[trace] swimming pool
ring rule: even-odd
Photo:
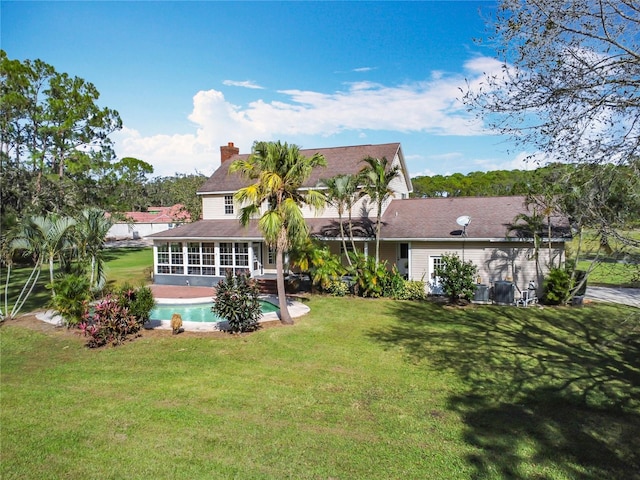
[[[172,315],[176,313],[180,314],[183,321],[194,322],[219,322],[224,321],[210,310],[214,303],[209,301],[205,303],[177,304],[156,304],[150,313],[149,318],[152,320],[171,320]],[[279,310],[278,306],[264,300],[260,300],[262,314],[276,312]]]

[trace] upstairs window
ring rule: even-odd
[[[224,213],[228,215],[233,215],[234,213],[234,208],[233,195],[225,195],[224,198]]]

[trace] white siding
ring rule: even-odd
[[[409,196],[407,184],[407,181],[405,177],[406,172],[402,171],[402,165],[399,159],[398,155],[396,155],[392,163],[392,167],[396,166],[400,168],[400,172],[399,176],[393,179],[390,183],[389,187],[395,193],[383,202],[382,209],[383,215],[391,201],[395,199],[399,199],[408,198]],[[375,216],[375,209],[374,214]]]
[[[400,170],[400,175],[391,181],[390,186],[396,194],[395,198],[401,199],[403,196],[407,199],[409,191],[407,185],[408,183],[406,177],[408,174],[402,170],[402,165],[397,154],[392,163],[392,167],[397,166]]]
[[[337,208],[327,204],[323,209],[316,209],[306,205],[302,206],[302,213],[304,218],[338,218]]]
[[[202,197],[203,207],[202,215],[204,220],[237,218],[237,204],[233,215],[225,214],[224,201],[225,195],[208,195]]]
[[[376,208],[375,204],[371,205],[368,202],[368,197],[364,197],[357,200],[357,201],[352,208],[352,216],[354,219],[368,214],[371,218],[375,219],[376,212]],[[302,207],[303,216],[306,218],[338,218],[337,208],[331,205],[326,205],[324,209],[317,211],[306,205]],[[343,212],[343,219],[348,219],[348,211]]]
[[[225,214],[224,201],[225,194],[211,194],[202,196],[203,210],[203,220],[237,218],[239,206],[235,206],[233,215]],[[357,200],[352,209],[352,214],[353,218],[367,216],[373,220],[375,220],[377,209],[377,205],[369,201],[369,197],[364,197]],[[408,197],[407,181],[404,177],[405,172],[401,172],[401,176],[392,180],[390,187],[395,193],[383,203],[382,210],[383,214],[390,202],[395,199],[400,199]],[[305,205],[302,209],[304,218],[338,218],[337,208],[329,204],[323,209],[317,211],[310,207]],[[392,165],[402,167],[399,158],[397,154],[393,160]],[[349,215],[346,211],[344,214],[345,218]]]
[[[463,251],[462,244],[454,244],[446,242],[412,242],[409,279],[430,281],[431,275],[429,257],[454,253],[477,266],[481,283],[488,285],[501,280],[513,281],[521,289],[526,289],[529,281],[534,280],[540,287],[544,276],[548,271],[548,252],[541,249],[539,253],[542,272],[536,272],[536,263],[533,259],[533,247],[518,242],[484,243],[471,243],[467,242]],[[553,246],[552,255],[557,257],[563,251],[557,246]]]

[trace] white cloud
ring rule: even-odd
[[[233,86],[246,88],[251,89],[263,89],[265,88],[256,83],[250,80],[245,81],[223,80],[223,84],[227,86]]]
[[[374,68],[372,67],[358,67],[360,68],[355,68],[351,71],[360,73],[361,72],[368,72],[374,70]]]
[[[304,90],[285,90],[278,92],[289,97],[289,102],[266,102],[262,100],[251,103],[244,113],[248,120],[262,124],[268,120],[269,124],[286,134],[331,135],[350,130],[386,130],[404,132],[423,132],[446,135],[471,135],[480,133],[480,124],[466,113],[464,106],[458,101],[460,78],[390,86],[367,82],[360,82],[347,85],[345,90],[329,93]]]
[[[534,170],[548,163],[553,160],[541,152],[531,152],[523,151],[516,154],[512,158],[504,159],[489,158],[479,159],[475,159],[471,161],[477,171],[504,170]]]
[[[410,172],[409,174],[410,178],[412,178],[424,176],[434,176],[439,174],[439,172],[436,172],[428,168],[425,169],[418,172]]]
[[[193,173],[198,172],[210,175],[216,166],[212,160],[216,157],[210,146],[196,135],[191,134],[159,135],[144,137],[136,130],[125,126],[122,130],[112,135],[115,142],[116,152],[120,158],[129,156],[137,158],[151,164],[154,168],[154,176],[170,176],[176,173]]]
[[[473,74],[479,75],[497,73],[502,71],[502,62],[494,58],[490,57],[479,56],[473,58],[469,60],[464,63],[464,68],[468,71]]]
[[[429,80],[390,86],[369,82],[346,83],[344,89],[328,93],[308,90],[289,89],[278,92],[282,98],[278,100],[255,99],[245,106],[235,105],[226,100],[223,93],[214,89],[197,92],[193,98],[193,109],[188,118],[194,125],[194,133],[169,135],[161,134],[144,137],[130,125],[114,137],[119,157],[134,156],[154,165],[156,175],[172,175],[177,172],[188,173],[195,171],[210,173],[219,165],[219,146],[233,140],[242,152],[248,152],[255,140],[285,139],[297,136],[327,137],[343,133],[351,133],[359,138],[370,137],[369,133],[375,131],[390,131],[438,135],[465,136],[486,134],[480,121],[470,115],[458,98],[465,79],[461,76],[435,72]],[[483,65],[494,66],[497,61],[480,57],[471,60],[464,65],[468,71],[479,72]],[[253,82],[237,82],[226,79],[225,84],[256,89],[262,88]]]

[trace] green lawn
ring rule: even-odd
[[[106,264],[105,268],[108,279],[111,279],[111,284],[127,281],[133,285],[137,285],[152,282],[151,273],[153,269],[153,249],[149,247],[130,247],[126,248],[117,248],[104,250]]]
[[[640,266],[620,263],[602,262],[597,265],[590,273],[588,281],[588,285],[614,287],[623,287],[636,288],[640,287],[640,283],[637,276],[640,275]],[[590,267],[590,262],[586,261],[582,261],[578,263],[578,268],[585,271]]]
[[[470,479],[640,479],[640,330],[638,309],[590,304],[582,308],[448,307],[427,303],[313,296],[309,301],[312,313],[298,320],[296,326],[269,328],[247,336],[147,335],[123,346],[95,351],[84,348],[82,340],[62,331],[45,333],[10,324],[1,327],[1,478],[176,479]]]
[[[598,256],[599,262],[590,274],[588,281],[590,285],[596,285],[614,287],[620,286],[625,287],[639,287],[638,278],[640,274],[640,269],[637,263],[637,259],[640,254],[640,249],[623,245],[613,237],[611,241],[611,247],[614,251],[609,255],[601,250],[599,238],[590,232],[586,232],[581,251],[581,259],[578,263],[578,268],[585,271],[589,269],[592,259]],[[622,232],[625,237],[640,241],[640,230]],[[568,246],[568,257],[578,248],[578,240],[574,239]]]
[[[153,248],[146,248],[116,248],[104,250],[105,268],[109,286],[113,286],[127,281],[135,286],[151,282],[151,272],[153,268]],[[44,265],[33,293],[28,298],[19,314],[45,308],[50,298],[50,293],[45,287],[49,282],[49,272],[48,265]],[[9,309],[11,309],[32,270],[30,267],[14,267],[11,272],[11,280],[8,297],[9,303]],[[6,279],[6,268],[1,268],[0,275],[2,290],[2,308],[4,308],[4,287]]]

